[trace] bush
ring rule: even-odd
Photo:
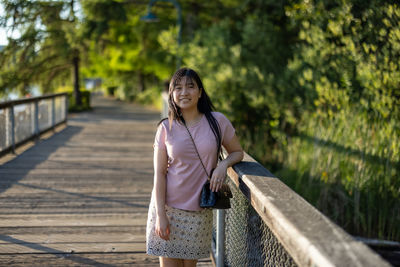
[[[152,107],[158,109],[156,110],[161,110],[162,106],[162,101],[160,92],[160,88],[157,86],[153,86],[142,92],[136,95],[135,101],[136,101],[142,104],[149,105]]]
[[[79,112],[89,110],[91,109],[90,100],[91,96],[91,92],[87,90],[81,90],[81,96],[82,104],[81,106],[77,106],[75,102],[75,97],[73,93],[74,92],[68,92],[68,108],[69,112]]]
[[[79,112],[92,109],[91,108],[90,101],[91,95],[91,91],[89,91],[83,88],[80,89],[81,94],[82,106],[77,106],[75,102],[74,91],[73,87],[71,86],[62,86],[57,88],[56,92],[58,93],[65,92],[68,94],[68,111],[71,112]]]

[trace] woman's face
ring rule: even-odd
[[[195,108],[197,109],[197,104],[199,99],[201,95],[201,89],[199,89],[197,84],[191,79],[186,77],[184,77],[178,81],[173,90],[173,99],[177,106],[182,110],[187,110]]]

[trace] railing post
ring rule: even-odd
[[[52,107],[51,110],[51,127],[53,128],[55,125],[55,113],[56,115],[55,108],[55,97],[51,98],[51,104],[52,102],[51,107]]]
[[[40,101],[35,100],[34,103],[34,136],[38,137],[39,133],[39,104],[38,102]]]
[[[68,115],[68,95],[66,95],[68,94],[64,95],[65,100],[64,103],[65,107],[64,105],[64,120],[66,120]]]
[[[224,265],[225,244],[225,210],[223,209],[218,209],[217,212],[216,234],[216,266],[219,267],[223,267]]]
[[[9,110],[9,118],[11,125],[11,142],[12,152],[15,153],[15,124],[14,109],[14,105],[12,105]]]

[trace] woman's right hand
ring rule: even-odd
[[[157,215],[156,220],[155,231],[157,235],[161,238],[165,240],[169,240],[170,231],[170,227],[168,218],[165,213],[164,215],[158,216],[160,215]]]

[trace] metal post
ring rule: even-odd
[[[64,120],[66,120],[68,115],[68,95],[65,95],[64,98],[65,98],[64,105]]]
[[[14,105],[12,105],[9,110],[10,114],[9,118],[11,123],[11,140],[12,152],[15,153],[15,124],[14,109]]]
[[[51,127],[53,128],[55,125],[55,113],[56,115],[55,108],[55,97],[52,97],[51,102],[52,102],[51,109],[52,110],[51,113],[52,114],[51,117]]]
[[[37,99],[34,103],[34,136],[38,137],[39,133],[39,107]]]
[[[225,210],[221,209],[217,209],[217,215],[216,236],[216,266],[219,267],[223,267],[224,265],[225,244]]]
[[[5,148],[9,147],[10,145],[10,113],[9,108],[5,108],[4,110],[5,118],[5,125],[4,123],[5,131]]]

